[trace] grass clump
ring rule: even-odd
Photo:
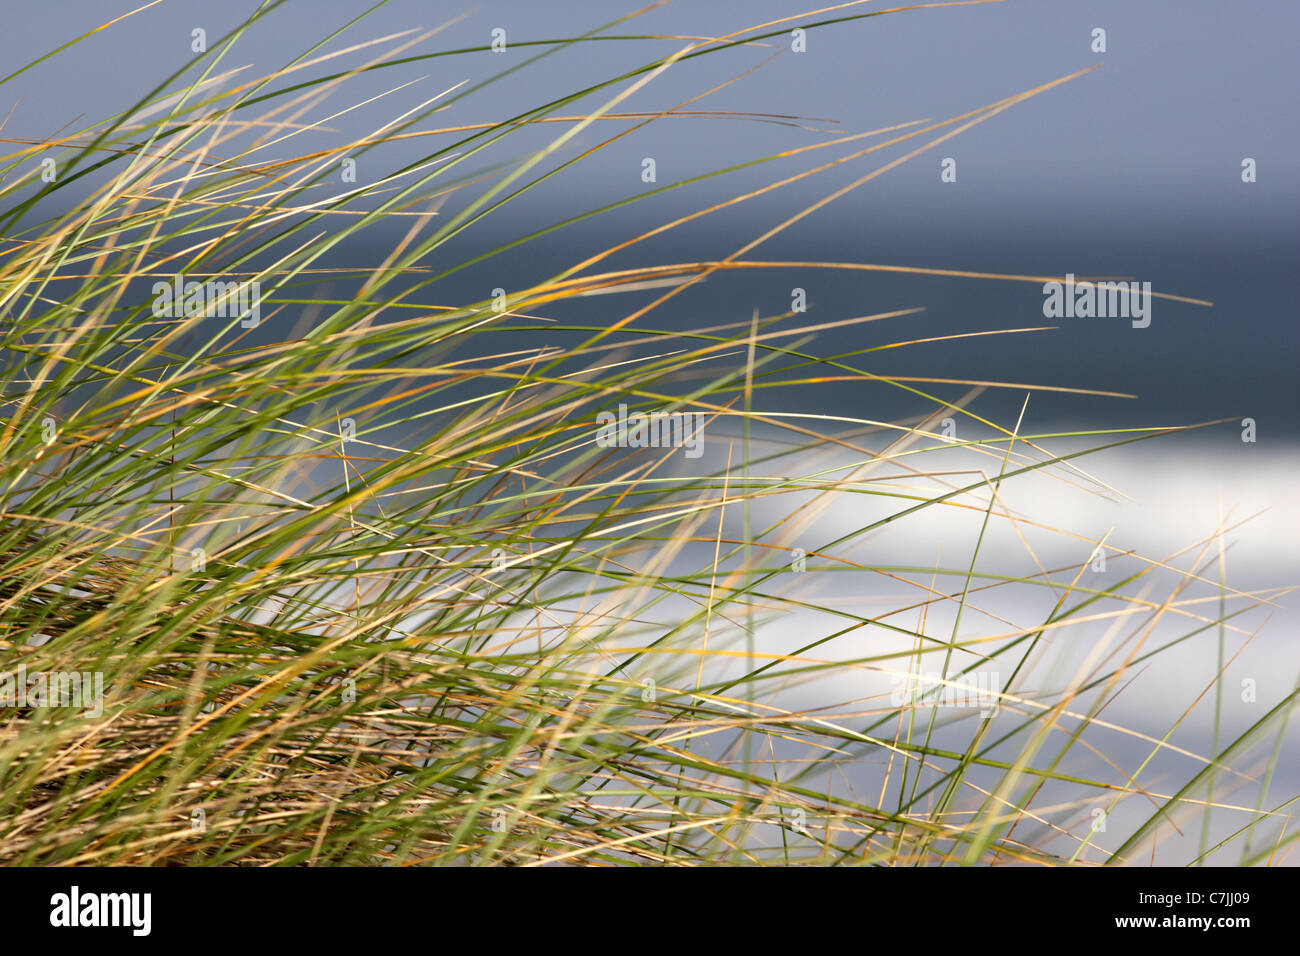
[[[108,121],[39,141],[6,140],[0,235],[0,314],[3,318],[0,671],[103,675],[102,713],[18,703],[0,713],[0,861],[22,865],[943,864],[1138,862],[1170,830],[1225,806],[1245,819],[1220,845],[1203,838],[1194,859],[1230,852],[1264,863],[1290,844],[1289,804],[1263,804],[1295,691],[1209,754],[1101,717],[1139,667],[1201,633],[1239,633],[1235,619],[1278,595],[1229,589],[1211,571],[1221,533],[1182,554],[1147,559],[1105,542],[1080,541],[1080,561],[1028,570],[984,541],[1000,526],[1069,538],[1069,532],[1015,513],[1004,499],[1022,481],[1048,481],[1098,494],[1106,487],[1079,467],[1083,455],[1170,435],[1181,427],[1034,435],[976,414],[977,394],[1003,383],[889,376],[888,352],[934,336],[896,331],[920,309],[811,321],[802,313],[759,314],[683,329],[653,327],[652,316],[702,280],[755,269],[892,270],[867,263],[762,261],[748,254],[768,237],[933,146],[1079,74],[1063,77],[953,117],[806,141],[743,166],[800,156],[807,167],[756,190],[727,196],[563,269],[468,302],[441,299],[459,272],[593,218],[692,184],[725,184],[726,169],[586,210],[448,266],[447,249],[523,195],[567,182],[612,144],[652,123],[703,120],[694,100],[646,113],[623,105],[667,68],[805,29],[832,29],[917,8],[862,13],[852,4],[691,41],[620,34],[621,21],[570,39],[520,44],[526,59],[493,79],[526,93],[536,60],[593,42],[666,42],[673,52],[498,121],[433,123],[484,86],[455,86],[326,151],[300,144],[347,106],[323,103],[394,66],[489,53],[488,48],[421,53],[408,35],[347,49],[371,58],[335,73],[334,34],[254,82],[224,69],[230,50],[278,4],[268,4],[183,72]],[[849,162],[866,172],[725,257],[633,267],[611,261],[646,240]],[[765,396],[845,379],[911,396],[920,412],[905,422],[774,409]],[[604,447],[598,417],[621,406],[631,413],[699,414],[708,451],[695,460],[670,447]],[[928,565],[863,547],[934,517],[950,529],[947,553]],[[1113,641],[1055,684],[1034,667],[1045,653],[1099,621],[1114,627]],[[158,290],[176,282],[221,283],[238,308],[155,310]],[[377,177],[339,184],[340,163],[417,141],[423,154]],[[854,324],[872,339],[868,351],[820,355],[817,333]],[[352,268],[331,264],[360,236],[381,235],[375,260]],[[1127,564],[1103,586],[1083,576],[1095,547]],[[595,323],[579,311],[594,296],[635,307]],[[1105,756],[1116,735],[1149,751],[1137,764]],[[1091,825],[1120,806],[1140,809],[1118,833]],[[1044,608],[1028,625],[1007,617],[1005,597]],[[756,113],[725,118],[806,126],[802,118]],[[618,130],[572,156],[579,132]],[[42,183],[36,156],[56,158],[58,179]],[[1150,765],[1176,782],[1154,788],[1139,779]],[[1259,795],[1248,807],[1223,796],[1245,786]],[[969,276],[1035,283],[1052,276]],[[870,600],[843,600],[842,582]]]

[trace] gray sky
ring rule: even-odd
[[[974,128],[940,149],[959,160],[958,190],[936,193],[938,155],[928,155],[847,201],[855,209],[938,201],[968,203],[986,215],[1051,221],[1065,213],[1063,195],[1077,212],[1119,208],[1134,225],[1176,215],[1183,224],[1285,222],[1300,212],[1300,180],[1289,174],[1300,146],[1293,113],[1300,68],[1293,46],[1300,33],[1300,4],[1279,0],[1226,4],[1218,0],[1094,0],[1084,3],[1011,1],[895,14],[814,31],[802,56],[789,53],[788,42],[682,63],[633,99],[632,109],[670,106],[781,51],[775,62],[698,105],[707,109],[750,109],[834,118],[848,133],[923,117],[946,118],[1095,63],[1102,69]],[[18,102],[6,129],[19,135],[52,133],[64,124],[108,114],[189,56],[190,29],[202,25],[214,40],[256,4],[168,0],[100,33],[7,85],[0,94],[5,113]],[[504,27],[509,41],[569,36],[643,5],[625,0],[578,2],[498,0],[481,4],[394,0],[348,34],[354,41],[458,19],[421,49],[485,44],[493,27]],[[656,123],[628,144],[627,154],[654,154],[664,178],[694,172],[815,138],[783,127],[681,121]],[[682,41],[659,40],[638,44],[585,44],[529,67],[526,81],[488,89],[453,112],[483,120],[520,108],[521,87],[537,98],[592,81]],[[60,0],[56,17],[48,4],[11,4],[0,40],[0,63],[8,69],[138,4],[133,0]],[[363,9],[364,4],[339,0],[291,0],[231,54],[227,63],[269,70]],[[612,32],[712,35],[813,9],[790,0],[707,2],[676,0]],[[381,89],[428,73],[428,79],[384,103],[410,105],[444,87],[526,58],[518,48],[500,56],[461,57],[400,68],[357,88]],[[589,167],[584,185],[616,192],[633,173],[612,162]],[[1258,159],[1259,183],[1241,190],[1238,167],[1244,155]],[[1107,30],[1107,53],[1095,55],[1090,48],[1093,27]],[[361,112],[356,126],[335,124],[346,133],[381,114]],[[877,1],[844,12],[888,6]]]

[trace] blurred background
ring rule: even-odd
[[[483,221],[440,251],[437,265],[465,258],[525,231],[644,190],[641,160],[656,160],[657,186],[829,138],[920,120],[949,118],[1097,63],[1101,68],[1012,108],[865,184],[748,253],[750,260],[847,261],[1006,273],[1135,277],[1161,291],[1214,302],[1213,308],[1157,300],[1150,328],[1135,330],[1121,320],[1063,320],[1055,331],[909,348],[888,354],[879,370],[1135,392],[1136,401],[1035,396],[1028,416],[1147,425],[1254,416],[1264,446],[1297,437],[1297,328],[1292,283],[1297,264],[1300,130],[1291,117],[1300,71],[1293,53],[1300,8],[1285,1],[1050,4],[1012,1],[902,12],[809,31],[806,53],[792,53],[788,36],[677,64],[617,107],[622,110],[666,109],[752,69],[750,74],[686,108],[815,116],[809,130],[718,117],[657,120]],[[495,28],[505,30],[507,53],[465,55],[411,63],[358,78],[311,115],[313,120],[415,79],[414,84],[280,145],[286,155],[363,133],[458,83],[469,89],[506,67],[546,54],[510,78],[485,86],[428,122],[439,127],[506,117],[684,46],[685,40],[586,43],[565,49],[508,45],[578,35],[641,9],[642,3],[495,0],[478,6],[392,0],[326,48],[416,29],[441,30],[403,55],[487,45]],[[829,319],[920,306],[923,315],[823,337],[821,350],[849,350],[884,331],[898,339],[1044,324],[1041,290],[1033,284],[785,269],[715,277],[672,301],[668,318],[711,323],[785,311],[793,286],[806,288],[811,314]],[[49,136],[125,109],[162,78],[191,60],[191,29],[202,27],[212,45],[258,5],[181,2],[154,5],[27,72],[6,87],[6,135]],[[438,301],[478,300],[512,278],[537,279],[639,231],[871,144],[861,141],[739,171],[586,221],[439,285]],[[634,248],[615,264],[721,258],[801,209],[930,137],[857,159],[692,223]],[[241,80],[272,70],[362,13],[366,4],[317,0],[279,7],[223,57],[219,70],[245,67]],[[57,8],[21,4],[7,10],[0,51],[5,73],[138,4],[103,0],[65,0]],[[714,36],[809,11],[787,0],[737,3],[668,2],[603,32],[612,35]],[[432,150],[428,139],[414,139],[366,154],[358,174],[376,176]],[[564,161],[625,126],[599,122],[557,154]],[[372,259],[385,244],[382,227],[369,233],[375,249],[340,249],[340,260]],[[387,47],[381,44],[315,69],[324,73],[360,63]],[[492,160],[522,159],[526,140],[511,137]],[[870,4],[776,25],[772,29],[871,10]],[[859,385],[833,385],[836,401],[860,403]],[[593,314],[607,315],[631,299],[602,299]],[[943,158],[956,160],[956,182],[940,182]],[[1256,160],[1257,182],[1243,184],[1241,162]],[[1106,53],[1092,53],[1094,28],[1106,30]],[[539,147],[562,129],[550,124],[531,137]],[[578,104],[594,110],[609,92]],[[1022,393],[1002,402],[1018,410]]]

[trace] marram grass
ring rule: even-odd
[[[514,89],[520,112],[484,122],[464,118],[478,87],[440,89],[421,110],[385,116],[368,135],[324,149],[312,129],[361,104],[343,98],[364,74],[400,84],[390,66],[489,55],[488,47],[425,53],[407,35],[359,44],[361,18],[262,78],[227,72],[233,52],[275,2],[117,117],[42,139],[0,135],[0,318],[3,322],[0,671],[100,675],[105,692],[97,708],[54,707],[34,693],[0,709],[0,860],[9,865],[1143,864],[1165,838],[1230,815],[1227,837],[1202,837],[1180,862],[1278,863],[1295,838],[1292,803],[1268,791],[1296,691],[1264,708],[1246,733],[1188,747],[1168,728],[1125,728],[1104,713],[1138,671],[1196,636],[1249,634],[1241,616],[1280,595],[1231,589],[1214,572],[1226,528],[1174,555],[1140,556],[1104,541],[1080,541],[1078,562],[1026,571],[1024,557],[984,543],[997,525],[1071,537],[1052,514],[1018,515],[1005,501],[1021,481],[1047,480],[1101,494],[1088,454],[1144,441],[1177,441],[1184,426],[1036,435],[976,414],[981,389],[1044,390],[1053,383],[970,380],[958,401],[934,393],[955,383],[888,374],[891,351],[934,338],[918,309],[858,316],[753,312],[682,332],[652,321],[700,280],[742,269],[889,270],[1041,284],[1056,277],[969,274],[848,262],[775,262],[749,254],[766,238],[938,144],[1078,75],[1057,78],[947,119],[832,136],[799,117],[712,112],[693,101],[635,113],[622,105],[670,66],[807,30],[871,29],[872,19],[947,3],[862,13],[856,3],[738,29],[722,39],[657,38],[670,53],[552,101],[529,102],[528,71],[539,58],[595,41],[647,48],[616,21],[581,37],[517,45],[520,58],[493,80]],[[510,216],[514,198],[560,185],[614,142],[651,124],[739,120],[788,124],[797,143],[743,166],[796,157],[806,165],[756,191],[727,192],[727,170],[651,189],[518,236],[492,254],[543,242],[558,229],[703,182],[718,198],[547,278],[471,302],[442,300],[454,238]],[[642,241],[846,163],[861,176],[715,259],[615,268]],[[831,380],[908,393],[925,412],[903,422],[773,409],[772,389],[815,391]],[[625,412],[691,413],[703,421],[709,453],[695,461],[670,447],[605,447],[597,423],[622,404]],[[180,279],[258,289],[258,320],[153,309],[156,293]],[[933,516],[953,529],[935,563],[915,564],[856,546]],[[420,160],[341,184],[339,166],[401,140],[419,143]],[[1064,643],[1096,640],[1108,628],[1107,647],[1054,682],[1034,664]],[[817,333],[854,324],[872,346],[849,355],[822,354]],[[374,262],[334,267],[342,242],[380,234]],[[599,293],[607,321],[578,322],[563,306]],[[1123,574],[1087,576],[1093,553],[1125,558]],[[928,696],[890,693],[932,671]],[[1044,612],[1030,621],[1004,613],[1017,600]],[[345,298],[320,292],[324,279],[356,284]],[[341,48],[365,62],[331,73]],[[583,131],[598,145],[565,149]]]

